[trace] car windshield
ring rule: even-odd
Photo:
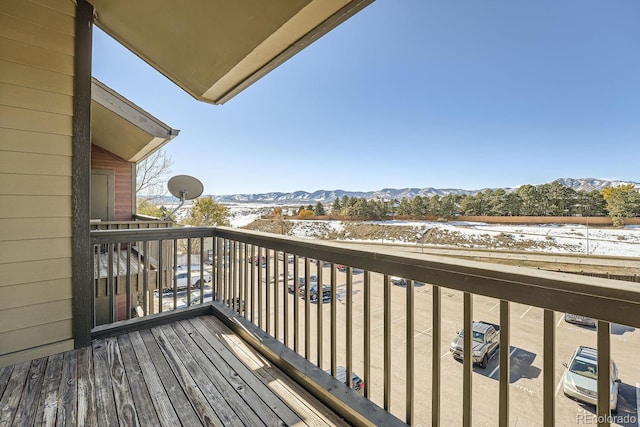
[[[593,363],[581,359],[575,358],[572,363],[570,369],[571,372],[584,377],[592,379],[597,379],[597,364]]]
[[[472,340],[480,343],[484,343],[484,335],[482,332],[474,331],[473,330],[473,335]],[[462,339],[464,336],[464,331],[461,331],[459,335]]]

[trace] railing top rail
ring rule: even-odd
[[[208,237],[213,237],[215,232],[215,227],[173,227],[171,228],[126,229],[98,230],[91,230],[90,234],[91,244],[99,244],[140,241],[163,240]]]

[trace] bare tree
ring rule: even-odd
[[[147,201],[152,201],[158,197],[166,194],[166,189],[165,185],[167,178],[171,171],[172,161],[171,157],[162,149],[157,151],[136,165],[136,196],[138,200],[142,202]]]

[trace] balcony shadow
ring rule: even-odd
[[[541,369],[532,365],[537,355],[527,350],[511,346],[510,349],[510,384],[515,383],[521,379],[531,379],[538,378],[541,373]],[[488,361],[487,367],[483,370],[480,366],[474,365],[473,370],[476,373],[495,380],[499,380],[499,351],[496,351]]]
[[[635,328],[624,325],[615,324],[611,324],[611,334],[618,335],[622,335],[628,332],[631,333],[635,331]]]

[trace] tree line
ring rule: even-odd
[[[601,191],[586,191],[576,190],[562,185],[556,182],[537,186],[525,184],[514,191],[488,189],[472,195],[450,194],[442,196],[436,195],[429,197],[417,196],[411,199],[405,198],[398,200],[369,199],[345,196],[335,199],[331,207],[331,214],[336,216],[357,217],[374,220],[379,220],[394,216],[408,216],[419,217],[434,216],[439,218],[450,219],[460,215],[467,216],[611,216],[614,225],[622,225],[624,218],[640,216],[640,194],[632,184],[606,188]],[[303,217],[315,215],[320,216],[325,215],[325,207],[318,201],[315,206],[300,207],[298,215]]]

